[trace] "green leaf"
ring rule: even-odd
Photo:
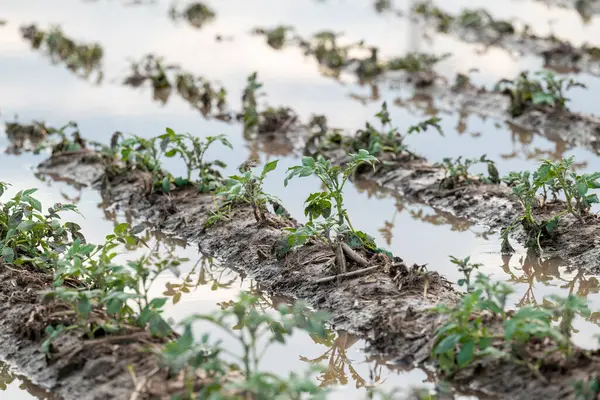
[[[5,262],[11,264],[9,263],[13,263],[15,255],[15,254],[12,248],[8,247],[5,247],[2,251],[2,253],[1,254],[4,261]]]
[[[167,301],[169,299],[167,298],[155,298],[151,300],[150,304],[149,304],[151,308],[155,309],[159,309],[163,307]]]
[[[114,299],[110,299],[107,303],[107,307],[106,312],[110,315],[112,315],[120,313],[120,311],[123,305],[123,301],[117,298],[112,298]]]
[[[588,190],[588,186],[586,181],[581,180],[577,182],[577,188],[579,196],[580,197],[584,197],[586,194]]]
[[[462,368],[466,367],[473,359],[475,347],[475,342],[473,338],[469,338],[466,342],[462,344],[461,349],[457,357],[457,362],[459,367]]]
[[[268,173],[276,169],[277,165],[279,160],[275,160],[266,164],[263,169],[262,174],[263,177]]]
[[[127,223],[119,223],[114,229],[114,233],[118,235],[121,235],[127,231],[128,225]]]
[[[459,334],[454,334],[447,336],[439,342],[435,348],[435,354],[443,354],[451,350],[455,349],[456,345],[459,341],[461,337]]]
[[[30,204],[33,208],[39,212],[42,212],[42,206],[40,202],[36,199],[28,196],[24,198],[25,201]]]
[[[305,166],[310,167],[312,170],[315,166],[315,161],[313,157],[308,157],[306,156],[302,158],[302,165]]]
[[[174,179],[174,182],[177,187],[181,187],[186,186],[190,183],[188,179],[182,177],[178,177]]]
[[[24,221],[23,221],[17,226],[17,230],[24,231],[28,231],[32,229],[37,223],[38,222],[26,220]]]
[[[168,177],[164,177],[161,184],[163,192],[168,193],[170,192],[171,186],[170,178]]]
[[[78,313],[83,316],[87,316],[92,310],[92,305],[88,297],[84,295],[80,297],[77,303],[76,308]]]

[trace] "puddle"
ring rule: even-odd
[[[384,81],[371,85],[357,85],[352,77],[342,76],[341,83],[323,76],[315,61],[293,46],[274,51],[263,38],[249,33],[257,26],[293,25],[304,36],[325,29],[344,33],[348,42],[361,40],[379,46],[384,57],[400,55],[408,51],[453,52],[453,56],[441,63],[438,70],[449,77],[476,67],[481,71],[473,76],[478,84],[492,85],[497,79],[514,77],[520,70],[541,68],[543,60],[512,55],[503,50],[490,48],[481,54],[481,46],[469,45],[441,34],[426,38],[414,34],[415,27],[393,12],[377,12],[372,2],[308,1],[301,2],[264,0],[249,3],[240,0],[210,4],[216,15],[210,20],[171,18],[166,1],[126,8],[127,1],[66,1],[51,7],[41,0],[31,0],[26,4],[1,0],[2,18],[8,20],[0,38],[0,107],[2,120],[11,121],[16,114],[20,121],[41,120],[58,127],[75,118],[85,138],[107,143],[115,130],[149,137],[162,133],[165,127],[202,136],[226,133],[235,150],[217,146],[209,150],[209,158],[226,161],[228,174],[251,155],[258,155],[262,163],[280,158],[278,169],[268,176],[264,190],[280,197],[292,215],[302,221],[304,197],[320,185],[314,178],[296,180],[284,191],[285,169],[299,162],[298,155],[287,154],[286,149],[257,148],[244,141],[241,125],[206,119],[181,98],[172,94],[164,103],[154,100],[150,87],[134,89],[120,84],[129,71],[129,60],[138,60],[146,54],[156,54],[227,89],[229,107],[239,109],[241,93],[250,72],[257,71],[266,91],[268,104],[291,106],[304,121],[313,113],[326,114],[330,126],[356,130],[373,118],[383,100],[389,103],[392,120],[403,130],[430,115],[440,115],[445,136],[430,132],[409,138],[408,145],[433,162],[455,156],[478,157],[484,153],[496,163],[501,174],[534,167],[539,159],[575,155],[583,171],[600,171],[600,158],[588,150],[571,148],[563,142],[520,131],[499,120],[448,110]],[[575,293],[587,297],[593,310],[600,310],[599,282],[595,277],[584,277],[553,260],[542,263],[532,262],[521,251],[508,260],[501,256],[498,235],[433,209],[363,185],[346,187],[346,204],[354,225],[376,237],[378,241],[410,263],[424,264],[455,281],[459,276],[448,256],[470,257],[495,279],[508,281],[514,287],[513,304],[540,303],[545,295]],[[328,368],[319,378],[319,382],[337,386],[330,398],[363,397],[365,385],[380,384],[387,388],[432,385],[423,370],[398,371],[392,363],[363,354],[364,343],[342,332],[332,332],[328,342],[316,343],[306,334],[293,335],[287,346],[275,347],[263,359],[263,369],[279,373],[300,372],[317,359]],[[76,201],[85,219],[74,215],[90,242],[99,242],[115,225],[114,217],[125,218],[102,208],[97,191],[76,189],[64,183],[38,180],[31,170],[44,156],[25,153],[18,156],[1,153],[0,162],[1,179],[13,183],[13,190],[40,187],[39,199],[47,205],[57,201]],[[55,65],[43,54],[30,48],[19,32],[19,25],[35,23],[44,30],[58,23],[65,35],[87,43],[98,43],[103,47],[102,82],[82,79],[63,66]],[[560,37],[578,44],[598,37],[598,17],[583,25],[575,10],[548,8],[535,1],[514,1],[507,3],[453,1],[444,3],[445,10],[456,12],[462,7],[484,7],[501,18],[518,17],[533,25],[538,33],[548,33],[548,25]],[[176,306],[169,302],[167,315],[177,321],[192,313],[212,311],[222,302],[232,300],[240,290],[256,289],[250,279],[223,268],[199,263],[187,282],[190,293],[182,294]],[[178,256],[191,258],[182,268],[180,277],[163,275],[154,287],[157,296],[166,291],[174,299],[182,280],[200,258],[195,248],[168,242]],[[571,109],[592,113],[599,111],[592,96],[600,87],[600,79],[587,75],[578,76],[591,90],[574,92]],[[0,381],[8,384],[1,397],[20,400],[38,396],[27,381],[6,373],[0,363]],[[600,314],[594,314],[588,319],[575,321],[576,341],[584,347],[596,347]],[[165,166],[176,174],[183,166],[169,160]],[[408,10],[411,1],[394,2],[395,9]],[[266,308],[283,299],[264,298]],[[10,145],[0,134],[0,149]],[[209,327],[195,327],[204,333]]]
[[[19,375],[10,370],[10,366],[0,361],[0,395],[2,398],[19,400],[31,399],[48,400],[59,400],[58,398],[35,385],[25,377]]]

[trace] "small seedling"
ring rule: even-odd
[[[183,186],[188,183],[192,182],[194,172],[198,175],[196,182],[199,190],[202,193],[215,191],[220,186],[222,178],[220,173],[214,167],[226,168],[226,164],[218,160],[209,162],[205,161],[205,155],[207,151],[213,143],[219,142],[232,150],[232,145],[224,135],[210,136],[206,137],[205,140],[190,134],[176,134],[172,129],[167,128],[165,134],[158,136],[160,143],[160,148],[164,153],[164,157],[171,158],[177,155],[184,161],[187,171],[187,175],[185,179],[177,178],[173,181],[178,186]],[[164,191],[169,192],[171,183],[169,178],[168,182],[163,179],[162,186]]]
[[[263,182],[267,174],[272,171],[277,167],[278,159],[265,164],[265,165],[260,175],[253,174],[250,167],[246,164],[242,164],[239,168],[241,175],[234,175],[225,180],[224,186],[217,194],[223,196],[230,202],[242,202],[249,203],[252,207],[255,219],[260,223],[265,219],[265,211],[267,203],[278,204],[282,201],[274,196],[264,192],[262,188]]]
[[[216,15],[209,7],[202,3],[197,2],[189,5],[183,10],[181,12],[177,10],[175,6],[172,6],[169,11],[170,17],[175,21],[180,18],[184,18],[195,28],[199,29],[208,22],[213,21]]]
[[[555,311],[537,307],[525,306],[514,312],[505,311],[507,299],[512,290],[506,283],[497,282],[492,284],[486,276],[479,274],[473,286],[473,290],[465,294],[459,304],[453,308],[443,305],[436,308],[437,311],[448,316],[448,322],[437,330],[432,355],[444,372],[451,375],[466,367],[478,358],[489,357],[504,359],[527,366],[534,374],[539,374],[539,369],[544,360],[527,346],[532,339],[543,340],[554,345],[544,354],[547,356],[558,351],[567,358],[571,353],[571,344],[568,330],[562,327],[563,323],[570,323],[575,312],[582,310],[582,299],[571,299],[562,302],[559,308],[564,316],[560,328],[553,326],[552,322]]]
[[[483,163],[487,165],[488,173],[488,177],[483,177],[481,174],[476,176],[477,179],[487,183],[496,184],[500,183],[499,175],[494,162],[486,158],[486,154],[477,159],[464,159],[460,156],[454,160],[450,158],[444,158],[442,163],[436,165],[444,169],[445,175],[440,184],[440,186],[446,189],[452,189],[461,185],[462,184],[473,184],[473,177],[469,173],[469,168],[474,165]]]
[[[267,43],[272,49],[279,50],[283,48],[287,41],[286,37],[289,32],[293,32],[294,28],[291,26],[287,26],[279,25],[272,29],[258,28],[253,29],[252,33],[266,36]]]
[[[479,269],[483,264],[470,262],[470,257],[467,257],[462,260],[450,255],[450,261],[458,267],[459,272],[463,273],[464,277],[463,279],[459,279],[457,283],[460,286],[466,285],[467,292],[472,290],[471,281],[471,274],[475,271]]]
[[[101,65],[103,57],[103,48],[97,43],[90,44],[78,42],[66,36],[59,27],[54,27],[47,31],[39,30],[36,25],[30,25],[21,27],[21,33],[24,38],[29,41],[34,49],[42,49],[46,52],[53,62],[62,63],[71,71],[78,76],[86,79],[90,77],[94,71],[97,75],[97,82],[100,83],[103,77],[101,69]]]
[[[386,101],[384,102],[380,111],[376,116],[381,121],[381,130],[375,129],[371,124],[367,123],[365,130],[358,130],[350,145],[355,152],[363,148],[368,150],[371,155],[380,156],[384,153],[391,153],[397,155],[405,153],[412,157],[416,157],[416,155],[408,149],[404,142],[405,138],[414,133],[421,133],[425,131],[430,127],[435,128],[442,136],[443,134],[440,124],[439,126],[440,119],[436,117],[430,118],[414,126],[410,127],[405,135],[401,134],[398,129],[391,126],[391,120]]]
[[[309,157],[303,157],[302,165],[290,167],[283,185],[287,186],[289,180],[295,177],[305,177],[313,175],[320,179],[327,191],[311,193],[305,202],[305,216],[309,217],[309,221],[305,226],[295,229],[290,229],[291,234],[288,236],[287,251],[295,246],[303,244],[310,238],[320,238],[325,240],[336,255],[336,263],[340,272],[345,272],[345,257],[342,250],[342,243],[350,237],[353,246],[375,248],[373,240],[362,232],[354,230],[344,205],[343,190],[346,183],[360,165],[367,164],[374,168],[378,160],[366,150],[362,149],[357,153],[349,155],[350,160],[343,170],[340,166],[333,166],[330,161],[319,155],[316,159]],[[333,232],[337,235],[332,238]]]
[[[523,72],[516,80],[501,80],[496,86],[494,90],[504,92],[510,95],[511,100],[510,112],[513,118],[521,115],[529,109],[537,107],[543,107],[560,110],[568,111],[566,104],[569,100],[565,95],[566,91],[576,87],[586,88],[586,85],[569,78],[556,78],[552,72],[548,71],[535,72],[535,77],[531,77],[527,72]]]
[[[523,207],[523,214],[518,217],[508,226],[503,231],[503,252],[513,252],[507,237],[520,223],[528,235],[525,246],[542,253],[542,239],[552,237],[561,219],[567,214],[573,215],[580,223],[584,223],[592,204],[600,202],[597,195],[589,193],[590,189],[600,189],[600,173],[577,174],[573,169],[574,157],[554,162],[547,160],[543,161],[539,168],[532,174],[526,171],[517,173],[513,172],[503,179],[512,189],[513,194],[519,199]],[[564,209],[543,220],[538,220],[534,215],[534,208],[539,207],[544,207],[548,201],[549,194],[556,201],[561,194],[565,196]]]
[[[245,130],[249,130],[258,126],[259,124],[259,115],[257,109],[258,105],[257,98],[265,94],[259,92],[263,85],[257,79],[257,73],[255,72],[247,78],[247,83],[242,96],[242,102],[243,114],[242,120],[244,124]]]
[[[258,310],[258,297],[242,292],[239,300],[222,305],[222,309],[210,315],[192,315],[183,321],[183,335],[166,345],[164,349],[158,353],[162,365],[168,368],[172,377],[183,371],[189,384],[187,388],[187,395],[191,398],[210,398],[211,394],[228,393],[240,393],[258,398],[282,398],[297,399],[304,398],[302,393],[315,394],[323,392],[308,376],[302,378],[292,373],[288,379],[278,377],[276,374],[261,372],[259,368],[260,362],[267,349],[277,343],[285,344],[287,337],[291,336],[295,329],[301,329],[318,338],[325,337],[327,333],[323,322],[329,317],[323,313],[312,313],[300,302],[296,302],[292,308],[286,305],[280,307],[277,313],[263,313]],[[204,335],[199,343],[194,339],[192,325],[196,321],[208,322],[220,328],[243,348],[241,356],[223,347],[220,342],[215,345],[210,344],[208,335]],[[241,365],[245,380],[239,382],[227,382],[223,379],[228,368],[218,355],[226,353]],[[195,371],[200,368],[214,378],[215,385],[195,385],[197,378]],[[194,387],[200,387],[199,392]]]

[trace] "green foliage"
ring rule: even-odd
[[[517,79],[513,80],[502,80],[496,85],[495,90],[505,92],[509,94],[511,98],[510,112],[513,117],[517,117],[532,108],[537,106],[546,107],[562,110],[568,110],[566,103],[570,100],[565,97],[565,92],[575,87],[586,88],[585,85],[570,78],[556,78],[552,72],[548,71],[538,71],[533,78],[526,72],[521,73]]]
[[[115,144],[113,151],[125,162],[127,167],[136,167],[153,174],[153,186],[167,193],[171,191],[173,185],[180,187],[191,184],[195,184],[200,192],[212,192],[219,188],[222,182],[222,176],[216,168],[223,168],[227,166],[219,160],[213,161],[205,161],[205,156],[207,151],[213,143],[218,142],[231,149],[233,147],[225,135],[209,136],[204,139],[188,134],[176,134],[172,129],[167,128],[166,133],[150,139],[134,136]],[[178,155],[183,161],[186,167],[186,176],[176,178],[162,169],[161,157],[172,158]]]
[[[89,78],[92,72],[96,71],[98,76],[98,83],[102,80],[101,64],[103,57],[103,48],[97,43],[87,43],[79,42],[65,35],[63,31],[58,27],[53,27],[46,31],[38,29],[36,25],[22,26],[20,30],[23,37],[31,43],[32,48],[44,50],[53,61],[57,63],[62,63],[71,71],[78,76],[85,78]]]
[[[265,165],[260,175],[253,174],[249,167],[241,166],[240,171],[241,175],[234,175],[225,180],[224,186],[217,194],[223,196],[230,202],[243,202],[251,204],[257,222],[264,220],[264,212],[268,202],[278,204],[281,202],[277,197],[266,193],[262,189],[263,181],[268,173],[276,169],[278,160],[274,160]]]
[[[258,92],[263,87],[263,84],[257,81],[257,72],[255,72],[247,78],[247,84],[243,92],[242,99],[242,120],[244,125],[245,131],[248,131],[259,126],[259,114],[257,110],[258,105],[256,99],[264,94]]]
[[[589,378],[586,380],[580,380],[573,383],[573,386],[575,390],[575,400],[595,400],[600,392],[600,380],[597,375]]]
[[[266,36],[267,44],[272,48],[276,50],[282,49],[286,43],[286,37],[288,32],[294,32],[294,27],[290,26],[279,25],[271,29],[259,28],[254,28],[253,33]]]
[[[505,311],[507,296],[513,291],[507,284],[498,282],[492,284],[486,276],[479,274],[470,292],[465,294],[458,305],[451,308],[445,305],[438,306],[435,310],[449,317],[446,323],[436,331],[435,343],[431,354],[444,373],[453,374],[460,369],[466,367],[479,358],[490,357],[509,359],[516,363],[524,364],[534,371],[539,369],[542,359],[536,359],[534,350],[530,355],[528,345],[534,339],[542,340],[547,339],[550,348],[546,353],[547,355],[558,351],[566,357],[570,355],[572,346],[570,339],[571,323],[575,313],[588,309],[584,300],[573,296],[566,299],[556,299],[556,306],[552,309],[527,306],[512,312]],[[562,320],[558,328],[552,325],[554,314],[561,316]]]
[[[360,149],[357,154],[349,154],[350,160],[343,170],[340,166],[333,166],[331,162],[320,155],[315,159],[311,157],[303,157],[301,165],[288,168],[288,176],[285,179],[284,183],[286,187],[290,179],[297,177],[317,176],[326,188],[324,192],[311,193],[305,202],[305,216],[309,217],[309,222],[304,228],[294,229],[288,239],[289,248],[305,243],[308,238],[321,236],[331,244],[330,233],[334,229],[339,235],[354,231],[346,210],[344,206],[343,189],[348,180],[360,165],[365,164],[374,167],[378,160],[366,150]],[[315,223],[317,218],[322,218],[322,222]],[[332,214],[332,207],[336,210]]]
[[[172,129],[167,128],[165,134],[158,136],[160,140],[160,148],[164,153],[164,157],[171,158],[177,155],[184,161],[187,171],[187,175],[185,179],[188,183],[192,181],[194,173],[198,174],[196,180],[200,192],[210,192],[215,190],[220,186],[222,177],[215,167],[226,168],[225,164],[219,160],[208,162],[204,159],[206,152],[213,143],[219,142],[232,150],[232,145],[224,135],[208,136],[204,140],[190,134],[176,134]],[[182,186],[186,182],[176,178],[173,182],[178,186]],[[163,183],[163,190],[170,191],[170,184]]]
[[[440,119],[436,117],[430,118],[414,126],[410,127],[405,135],[400,134],[397,128],[391,127],[391,120],[386,101],[384,102],[380,111],[376,116],[381,121],[381,130],[375,129],[370,123],[366,123],[365,129],[357,131],[355,138],[351,141],[350,146],[354,151],[365,149],[372,155],[376,156],[380,156],[384,153],[390,153],[398,155],[403,153],[407,153],[412,156],[415,156],[404,143],[407,136],[416,133],[421,133],[425,131],[430,127],[435,128],[442,136],[443,133],[439,124]]]
[[[444,169],[445,175],[440,184],[440,186],[446,189],[452,189],[462,184],[472,184],[472,177],[469,173],[469,168],[474,165],[483,163],[488,165],[488,177],[483,177],[481,174],[477,176],[478,179],[486,183],[496,184],[500,183],[499,175],[494,162],[486,158],[486,155],[482,155],[480,158],[466,159],[460,156],[454,160],[450,158],[444,158],[441,164],[436,164]]]
[[[174,4],[169,11],[170,17],[174,20],[182,18],[186,19],[193,27],[199,29],[208,22],[213,21],[216,15],[214,11],[210,9],[207,5],[199,2],[195,2],[185,7],[185,9],[179,12]]]
[[[597,195],[588,192],[600,188],[600,173],[577,174],[573,168],[574,157],[555,162],[546,159],[532,175],[529,171],[513,172],[502,180],[512,188],[513,194],[519,199],[523,207],[523,214],[503,230],[503,251],[512,251],[508,238],[510,232],[516,228],[518,223],[521,223],[527,234],[526,247],[542,252],[542,239],[551,237],[558,225],[560,220],[565,214],[570,213],[583,224],[592,204],[600,202]],[[534,216],[534,208],[538,206],[544,207],[548,201],[549,195],[556,201],[561,193],[565,198],[565,208],[542,220],[538,219]],[[541,200],[537,200],[539,195]]]
[[[0,256],[5,263],[20,265],[27,262],[42,268],[47,268],[48,263],[54,262],[60,253],[64,252],[67,244],[81,239],[80,226],[71,222],[61,223],[60,214],[65,211],[78,212],[74,205],[58,203],[48,209],[46,214],[42,213],[42,204],[33,196],[37,189],[29,189],[18,192],[12,199],[4,203],[0,203],[1,208],[0,215]],[[7,184],[0,182],[0,195],[4,194]]]
[[[459,271],[464,274],[464,279],[459,279],[457,283],[460,286],[466,285],[467,292],[472,289],[471,284],[471,276],[472,272],[479,269],[483,265],[479,263],[470,263],[470,256],[463,259],[459,259],[451,255],[450,258],[451,262],[456,265]]]
[[[387,67],[390,70],[402,70],[413,73],[417,72],[430,71],[434,65],[450,56],[450,52],[440,56],[424,53],[410,53],[405,56],[392,59],[388,62]]]
[[[210,315],[193,315],[183,321],[183,335],[166,345],[160,354],[163,366],[167,367],[172,376],[184,370],[188,389],[188,395],[192,398],[208,398],[212,395],[220,394],[220,398],[237,398],[237,393],[244,393],[254,398],[293,399],[301,399],[306,393],[315,396],[325,394],[308,375],[303,377],[292,373],[288,378],[282,378],[276,375],[259,371],[260,361],[268,348],[277,343],[285,344],[287,337],[291,336],[295,329],[301,329],[316,337],[326,337],[327,333],[324,324],[329,315],[322,313],[311,313],[302,302],[296,302],[292,307],[285,305],[281,306],[276,313],[262,313],[257,308],[259,298],[243,292],[238,301],[224,304],[221,310]],[[208,335],[204,335],[198,343],[194,338],[192,326],[195,321],[206,321],[220,328],[241,346],[243,354],[237,354],[225,348],[219,343],[211,346]],[[243,367],[244,376],[243,380],[229,382],[225,381],[225,372],[230,369],[219,357],[223,352],[227,354]],[[209,385],[196,385],[202,388],[194,392],[195,371],[198,367],[206,370],[213,383]]]

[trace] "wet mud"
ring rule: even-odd
[[[87,180],[93,175],[77,176],[79,163],[87,164],[86,169],[97,169],[95,184],[106,202],[119,209],[133,212],[137,218],[177,237],[197,244],[202,253],[216,258],[225,265],[246,271],[268,291],[305,300],[314,307],[331,313],[331,321],[335,328],[365,336],[372,350],[393,355],[398,364],[408,367],[428,363],[435,330],[444,323],[444,317],[430,311],[438,304],[455,304],[460,296],[442,276],[418,266],[408,267],[399,259],[362,251],[360,255],[374,268],[369,273],[320,284],[316,280],[331,276],[334,254],[328,246],[316,243],[299,247],[282,257],[278,251],[287,233],[284,228],[298,225],[294,220],[269,214],[261,223],[257,223],[250,206],[234,206],[225,218],[206,226],[206,222],[215,206],[212,196],[199,194],[194,187],[180,188],[167,195],[149,191],[147,183],[151,178],[141,171],[134,171],[116,176],[106,175],[102,160],[93,161],[89,154],[63,154],[57,163],[56,155],[40,165],[40,173],[52,173],[81,181]],[[538,375],[524,366],[508,361],[481,360],[450,379],[464,389],[498,397],[558,398],[573,397],[572,381],[585,380],[594,375],[600,366],[600,354],[576,349],[569,359],[550,358],[544,361],[543,351],[535,356],[543,363]],[[505,217],[497,217],[498,209],[503,209],[506,216],[511,215],[515,205],[499,186],[485,202],[495,204],[494,208],[473,205],[488,195],[481,184],[471,193],[461,190],[444,194],[431,188],[440,173],[420,159],[394,168],[379,177],[404,189],[405,195],[417,196],[451,210],[462,210],[460,214],[465,217],[487,218],[490,224],[500,224]],[[349,271],[357,271],[362,267],[350,260]]]

